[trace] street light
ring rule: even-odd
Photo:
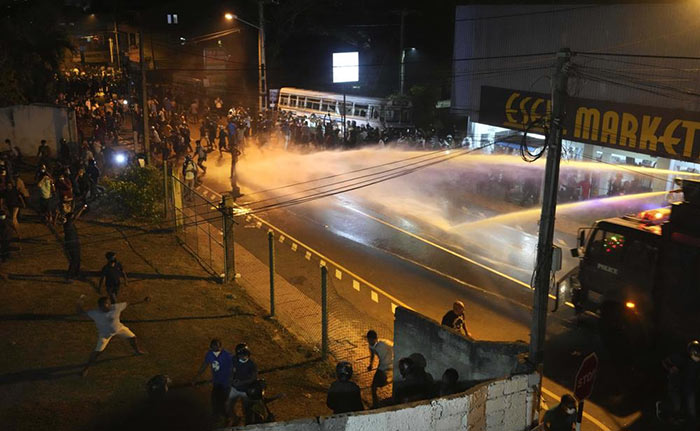
[[[264,19],[263,16],[263,1],[258,1],[259,11],[259,25],[256,25],[248,21],[242,19],[233,13],[227,12],[224,14],[224,18],[229,21],[237,20],[258,30],[258,70],[259,80],[258,84],[259,94],[259,111],[263,111],[267,109],[267,104],[266,102],[267,96],[266,68],[265,51]]]

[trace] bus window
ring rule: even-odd
[[[322,102],[322,108],[321,110],[325,112],[336,112],[336,101],[334,100],[324,99]]]
[[[367,118],[368,110],[369,110],[369,106],[364,104],[355,104],[354,113],[354,115],[359,117],[366,118]]]
[[[279,105],[282,106],[289,106],[289,95],[287,94],[283,94],[281,95],[280,96]]]
[[[392,109],[386,109],[385,112],[385,118],[387,122],[397,122],[398,120],[398,113],[396,110]]]
[[[410,111],[405,109],[401,111],[401,122],[404,123],[409,123],[410,121]]]
[[[381,107],[377,106],[370,106],[371,112],[371,118],[373,119],[377,119],[380,117]]]
[[[288,106],[293,107],[297,107],[297,101],[298,97],[296,95],[292,95],[291,94],[290,99]]]
[[[308,109],[315,110],[320,110],[320,103],[321,103],[319,99],[307,98],[305,103],[305,107]]]

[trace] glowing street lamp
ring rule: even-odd
[[[237,17],[231,13],[227,13],[229,12],[225,13],[224,18],[229,21],[231,21],[235,18]]]

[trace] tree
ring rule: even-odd
[[[29,0],[25,1],[4,1],[3,14],[0,20],[0,106],[40,102],[54,102],[59,68],[65,52],[72,47],[65,32],[60,27],[60,2],[48,0]]]

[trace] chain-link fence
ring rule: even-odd
[[[373,328],[381,339],[393,340],[393,310],[400,305],[406,305],[348,269],[342,263],[331,260],[320,250],[316,250],[257,215],[234,215],[235,259],[236,270],[242,274],[240,282],[254,300],[307,346],[309,350],[321,355],[328,354],[336,360],[352,362],[356,378],[362,389],[369,389],[374,371],[367,371],[369,356],[366,333]],[[184,244],[215,274],[223,274],[226,268],[224,262],[226,238],[222,229],[223,217],[217,203],[221,197],[216,193],[203,187],[195,189],[176,177],[171,177],[174,214],[178,235]],[[389,385],[380,391],[380,398],[390,397],[391,389]]]
[[[208,270],[217,277],[223,277],[225,272],[224,247],[224,240],[222,230],[223,217],[219,207],[219,203],[211,200],[204,196],[193,187],[194,184],[188,184],[175,176],[171,176],[172,214],[175,222],[177,236],[182,242],[185,247],[189,249]]]

